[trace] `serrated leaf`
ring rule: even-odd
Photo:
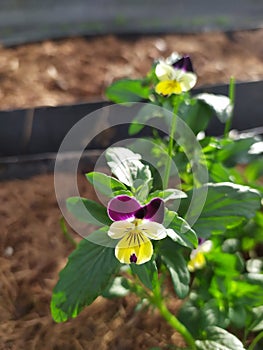
[[[166,209],[165,210],[164,226],[167,228],[167,235],[174,241],[183,246],[191,248],[196,248],[198,244],[198,240],[195,232],[183,218],[179,217],[177,213]]]
[[[57,322],[63,322],[70,318],[76,317],[85,306],[91,304],[103,291],[107,286],[113,276],[117,271],[120,266],[120,264],[114,255],[114,249],[92,243],[84,239],[80,243],[76,250],[69,256],[68,262],[64,269],[60,272],[59,280],[53,291],[51,303],[51,311],[53,319]]]
[[[230,118],[231,118],[233,110],[233,106],[229,97],[222,95],[216,95],[207,93],[203,93],[195,96],[196,99],[202,101],[210,107],[222,123],[226,123],[226,121]]]
[[[181,299],[185,298],[189,291],[190,275],[188,270],[186,261],[179,249],[178,245],[168,238],[161,241],[159,253],[168,270],[170,273],[174,288],[177,295]]]
[[[151,260],[141,265],[133,264],[130,265],[132,272],[136,275],[137,275],[140,280],[145,286],[151,290],[153,290],[156,277],[157,277],[157,269],[156,264],[154,260]]]
[[[111,169],[113,174],[123,183],[128,186],[135,189],[139,187],[146,181],[152,179],[151,170],[150,172],[149,166],[144,164],[140,161],[141,157],[139,154],[136,154],[126,148],[120,147],[113,147],[107,149],[106,154],[107,163]]]
[[[238,225],[243,221],[252,218],[260,207],[260,197],[259,192],[249,187],[226,182],[227,183],[219,183],[215,184],[211,183],[207,184],[202,187],[195,190],[197,195],[203,188],[207,187],[207,198],[201,213],[193,228],[200,237],[208,237],[213,233],[223,233],[228,229],[232,228]],[[199,203],[196,202],[192,209],[193,217],[195,212],[199,210]],[[191,213],[187,219],[191,222]],[[187,209],[187,202],[184,203]]]
[[[114,197],[118,192],[122,191],[122,193],[131,193],[124,184],[117,179],[100,172],[91,172],[87,174],[86,173],[86,177],[89,182],[93,185],[95,189],[99,190],[101,193],[109,197]]]
[[[221,328],[215,326],[211,326],[206,328],[206,340],[196,340],[196,345],[198,350],[245,350],[240,340],[232,334]]]
[[[106,90],[106,95],[108,99],[116,103],[134,102],[138,102],[148,98],[150,93],[150,89],[148,85],[144,86],[142,80],[122,79],[120,79],[109,86]]]
[[[94,201],[85,198],[77,197],[69,197],[66,201],[66,205],[69,212],[73,214],[75,218],[82,222],[88,223],[99,226],[105,225],[109,226],[112,222],[109,217],[107,213],[107,209],[98,203]]]

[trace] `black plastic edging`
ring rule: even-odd
[[[102,100],[101,102],[76,104],[67,106],[49,107],[44,107],[32,109],[8,111],[0,111],[0,157],[46,153],[53,153],[57,152],[63,139],[69,130],[81,119],[88,114],[111,103]],[[262,126],[263,114],[261,105],[262,103],[263,81],[236,83],[236,101],[232,128],[239,130],[244,130]],[[106,137],[96,139],[90,143],[88,149],[104,149],[111,144],[118,132],[124,139],[127,135],[128,126],[124,126],[116,131],[112,130]],[[218,85],[194,89],[194,94],[205,92],[228,95],[228,85]],[[218,118],[213,118],[208,129],[208,134],[217,136],[222,134],[225,126],[216,119]]]

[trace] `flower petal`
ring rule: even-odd
[[[127,221],[115,221],[110,225],[108,233],[109,237],[113,238],[114,239],[119,239],[123,237],[126,234],[133,229],[134,229],[134,224],[131,223]]]
[[[174,80],[174,68],[170,65],[162,61],[161,61],[156,65],[155,72],[155,73],[157,77],[160,81],[167,81]]]
[[[210,252],[211,248],[212,250],[212,242],[211,240],[207,240],[203,243],[197,248],[199,252],[207,253]]]
[[[159,223],[162,223],[164,219],[164,202],[162,199],[158,198],[153,198],[145,207],[146,213],[145,211],[144,219],[145,219]]]
[[[179,94],[182,92],[182,88],[180,83],[178,81],[172,80],[164,80],[166,81],[161,81],[156,85],[155,90],[157,93],[166,96],[168,96],[172,94]]]
[[[187,72],[194,72],[191,60],[189,56],[185,56],[179,59],[171,65],[174,67],[174,68],[183,70]]]
[[[180,81],[180,85],[183,92],[184,92],[188,91],[194,87],[197,81],[197,77],[195,73],[192,73],[188,72],[190,73],[185,73],[181,76]]]
[[[141,245],[129,245],[129,240],[130,242],[128,235],[121,240],[120,241],[115,248],[115,255],[118,260],[122,263],[127,264],[134,263],[138,264],[142,264],[150,260],[152,256],[153,252],[153,247],[151,242],[147,237],[143,237],[143,242],[141,239],[140,244]]]
[[[138,225],[138,230],[142,231],[143,234],[149,238],[155,240],[159,240],[164,238],[167,236],[166,229],[162,224],[155,222],[154,222],[148,221],[150,222],[141,223],[143,224]]]
[[[135,212],[141,208],[141,206],[139,202],[134,198],[130,197],[126,195],[123,195],[112,198],[108,204],[108,209],[107,207],[109,217],[114,221],[126,220],[135,217]]]
[[[197,252],[193,258],[188,262],[188,268],[190,272],[192,272],[197,269],[201,269],[205,266],[206,262],[204,255],[202,252]]]

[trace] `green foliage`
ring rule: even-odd
[[[64,269],[60,272],[59,280],[54,289],[51,302],[51,310],[53,319],[57,322],[63,322],[70,318],[76,317],[83,308],[93,302],[101,294],[111,281],[112,277],[118,270],[120,265],[114,254],[114,250],[97,244],[92,243],[84,239],[80,243],[76,250],[69,256],[68,262]]]
[[[181,251],[179,246],[174,242],[168,238],[162,241],[160,245],[160,249],[159,253],[171,276],[171,277],[176,295],[181,299],[185,298],[189,291],[190,275],[188,270],[186,261]]]
[[[210,183],[203,186],[208,188],[207,196],[205,204],[199,217],[193,227],[193,228],[200,237],[210,237],[211,234],[222,234],[228,229],[235,227],[246,221],[254,216],[256,212],[260,207],[260,196],[257,191],[246,186],[237,185],[232,183]],[[182,215],[184,215],[184,211],[188,206],[188,202],[191,197],[190,194],[183,204],[184,204]],[[197,202],[192,209],[192,213],[195,213],[199,204]],[[202,188],[195,189],[197,195],[202,192]]]
[[[113,222],[109,219],[106,208],[94,201],[87,199],[79,197],[71,197],[67,199],[66,203],[68,211],[74,215],[79,221],[92,224],[98,226],[109,225]]]
[[[164,226],[167,227],[167,236],[169,237],[175,242],[183,246],[191,248],[195,248],[197,246],[198,242],[197,237],[195,232],[183,218],[179,217],[177,213],[170,211],[166,208],[165,213]]]
[[[150,88],[146,85],[144,84],[142,80],[123,79],[115,82],[106,89],[106,95],[108,99],[116,103],[134,102],[138,102],[148,98],[150,94]]]
[[[226,122],[230,117],[231,119],[233,109],[233,105],[232,105],[229,97],[222,95],[217,95],[209,93],[201,93],[203,94],[196,95],[195,98],[200,101],[202,101],[207,105],[218,118],[222,123],[226,123]]]
[[[87,174],[86,173],[86,177],[90,183],[94,186],[95,189],[100,191],[103,194],[109,197],[113,197],[120,193],[124,194],[131,195],[131,193],[123,183],[115,178],[99,172],[91,172]]]
[[[156,279],[158,278],[157,273],[157,268],[156,264],[154,260],[151,260],[141,265],[131,264],[131,269],[132,273],[136,275],[139,279],[148,289],[152,290],[155,286]]]
[[[205,340],[196,340],[196,345],[198,350],[216,350],[214,349],[223,350],[245,350],[241,341],[232,334],[221,328],[212,326],[211,327],[207,327],[205,331],[204,332],[205,336]]]
[[[139,154],[136,154],[126,148],[118,147],[108,148],[106,152],[106,157],[108,165],[111,169],[113,174],[123,183],[128,186],[133,190],[136,190],[146,182],[152,179],[152,176],[148,165],[145,165],[140,161],[141,157]]]

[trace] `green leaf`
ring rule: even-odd
[[[180,106],[178,114],[180,118],[184,120],[187,125],[191,128],[195,135],[196,134],[205,130],[213,114],[211,108],[204,103],[203,101],[193,98],[193,99],[183,102]]]
[[[148,165],[145,165],[140,161],[141,157],[139,154],[136,154],[126,148],[118,147],[107,148],[106,155],[107,163],[111,169],[113,174],[123,183],[128,186],[135,189],[139,187],[152,178],[151,172]]]
[[[263,329],[263,305],[256,307],[252,309],[252,314],[253,316],[252,321],[249,327],[250,330],[254,332],[262,331]]]
[[[135,192],[135,196],[138,200],[138,201],[142,203],[145,202],[152,187],[152,182],[153,178],[146,180],[143,184],[138,187]]]
[[[163,224],[167,229],[167,235],[175,242],[176,242],[181,245],[193,249],[191,248],[196,248],[198,244],[198,240],[195,232],[183,218],[179,217],[177,213],[169,210],[165,208],[165,213],[164,224]]]
[[[144,105],[137,114],[134,118],[129,128],[129,135],[133,135],[141,131],[147,122],[149,120],[153,118],[162,118],[166,116],[171,118],[172,112],[165,109],[165,108],[149,103],[145,105]]]
[[[148,86],[144,86],[142,80],[141,80],[122,79],[115,82],[109,86],[106,90],[106,95],[108,99],[116,103],[134,102],[138,102],[143,100],[144,99],[148,99],[150,93],[150,89]]]
[[[233,110],[233,106],[229,98],[229,97],[222,95],[216,95],[207,93],[203,93],[195,96],[196,99],[202,101],[208,106],[209,106],[221,122],[224,123],[230,118],[231,118]]]
[[[196,345],[198,350],[245,350],[241,341],[232,334],[221,328],[213,326],[206,328],[206,340],[196,340]]]
[[[174,288],[177,295],[180,299],[185,298],[189,291],[190,275],[187,267],[187,263],[180,250],[178,245],[170,239],[168,238],[161,241],[159,253],[168,270],[170,273]]]
[[[79,197],[69,197],[66,201],[66,205],[69,212],[73,214],[79,221],[99,226],[105,225],[109,226],[112,222],[108,216],[106,208],[94,201],[87,199]]]
[[[162,198],[164,202],[171,200],[174,200],[183,198],[187,198],[187,194],[184,192],[180,190],[176,189],[167,189],[165,190],[157,190],[149,194],[148,199],[149,200],[153,199],[154,198]]]
[[[85,306],[91,304],[104,290],[109,284],[111,279],[120,267],[120,264],[114,255],[114,249],[92,243],[84,239],[80,243],[76,250],[69,256],[68,262],[64,269],[60,272],[59,280],[53,291],[51,303],[51,311],[53,319],[57,322],[63,322],[72,317],[72,318],[76,317]]]
[[[238,305],[233,305],[233,306],[229,308],[229,318],[232,324],[233,325],[237,328],[239,328],[239,329],[244,327],[246,323],[247,314],[245,306],[240,304],[236,304]]]
[[[157,276],[157,269],[156,264],[154,260],[151,260],[141,265],[133,264],[130,265],[132,272],[136,275],[137,275],[140,280],[145,286],[151,290],[153,290],[154,286],[154,282]]]
[[[123,191],[123,193],[127,191],[127,194],[131,194],[131,193],[124,184],[115,178],[114,178],[103,173],[97,172],[91,172],[87,174],[86,173],[86,177],[90,183],[94,186],[94,188],[98,190],[103,194],[109,197],[114,197],[116,192]]]
[[[198,197],[198,192],[202,191],[203,187],[207,187],[208,190],[205,204],[201,213],[193,228],[200,237],[208,237],[213,233],[223,233],[228,229],[230,229],[238,225],[243,221],[252,218],[260,207],[260,195],[257,191],[248,187],[225,182],[227,183],[219,183],[215,184],[211,183],[205,185],[195,190]],[[192,215],[199,210],[199,203],[196,202],[191,211]],[[190,195],[184,203],[187,210],[187,200],[191,197]],[[191,217],[187,219],[190,221]]]
[[[217,160],[223,162],[225,166],[229,167],[233,167],[238,164],[245,164],[249,163],[257,157],[253,154],[250,154],[249,151],[251,148],[251,146],[257,142],[257,137],[245,137],[247,138],[234,139],[236,140],[230,139],[224,139],[220,140],[219,145],[220,149],[217,154]]]

